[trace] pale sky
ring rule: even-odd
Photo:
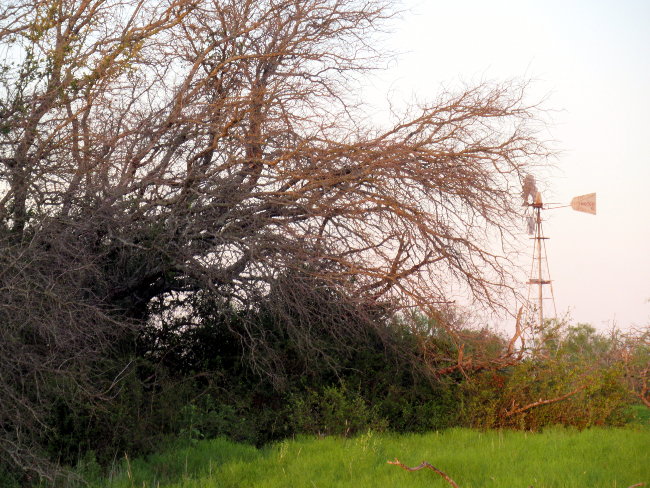
[[[598,216],[575,212],[568,208],[544,212],[548,257],[558,314],[569,312],[573,322],[587,322],[604,331],[614,323],[622,328],[650,324],[650,135],[650,2],[646,0],[590,1],[460,0],[454,1],[404,0],[407,11],[396,22],[386,44],[402,54],[388,71],[381,73],[375,87],[384,97],[389,90],[396,99],[434,99],[442,83],[451,88],[461,80],[468,83],[484,80],[533,79],[530,99],[546,99],[543,106],[550,110],[550,134],[560,152],[555,169],[545,180],[544,201],[569,203],[573,196],[594,192],[598,194]],[[525,241],[522,248],[527,249],[531,244]]]

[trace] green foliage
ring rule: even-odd
[[[210,394],[205,394],[182,408],[178,426],[179,439],[190,444],[196,443],[200,439],[210,439],[220,437],[226,437],[235,441],[263,445],[271,440],[286,437],[292,433],[289,417],[289,411],[278,404],[274,408],[270,403],[276,403],[278,398],[269,398],[263,399],[256,393],[251,396],[242,394],[236,397],[218,399]]]
[[[260,329],[246,329],[252,333],[264,331],[268,345],[276,351],[283,362],[283,390],[267,376],[256,372],[239,337],[244,327],[250,327],[238,313],[217,307],[211,310],[202,309],[203,321],[190,327],[184,326],[188,317],[171,317],[171,321],[157,324],[139,337],[135,351],[126,344],[115,349],[136,355],[112,363],[114,368],[129,362],[128,369],[106,369],[106,376],[118,379],[103,403],[74,403],[61,401],[52,405],[47,446],[51,457],[77,468],[77,472],[89,481],[126,452],[132,455],[150,454],[173,441],[188,449],[203,445],[206,440],[222,437],[259,446],[300,434],[347,437],[370,432],[429,432],[461,425],[484,429],[504,428],[540,431],[557,424],[582,428],[600,425],[621,425],[631,417],[620,364],[610,358],[611,343],[587,326],[548,329],[542,352],[506,369],[489,370],[434,379],[424,373],[412,359],[417,356],[424,332],[428,347],[436,347],[447,356],[455,355],[450,337],[429,321],[420,331],[389,322],[375,334],[348,338],[349,347],[340,351],[325,328],[310,331],[335,365],[335,370],[322,358],[309,363],[294,347],[281,323],[268,314],[259,314]],[[486,336],[480,332],[468,331],[464,334],[472,339],[466,351],[476,357],[498,355],[501,342],[488,336],[488,351],[478,350]],[[524,408],[539,401],[558,398],[575,390],[580,390],[558,401]]]
[[[20,488],[22,484],[20,481],[21,475],[15,471],[11,471],[6,467],[0,464],[0,485],[4,488]]]
[[[290,409],[293,417],[293,424],[297,432],[321,435],[339,435],[347,437],[366,430],[383,431],[388,427],[388,421],[380,416],[378,406],[369,406],[358,391],[350,390],[344,383],[339,386],[327,386],[321,392],[309,391],[305,394],[297,395],[292,398]]]
[[[96,480],[100,479],[103,473],[102,468],[98,462],[94,451],[90,450],[84,453],[77,463],[75,471],[83,480]]]
[[[103,466],[123,453],[149,453],[173,437],[188,447],[199,444],[202,440],[223,437],[260,446],[298,434],[345,436],[371,431],[425,432],[463,425],[485,429],[502,427],[539,431],[558,424],[583,428],[598,425],[622,425],[630,416],[619,363],[606,360],[609,344],[588,327],[549,331],[557,337],[547,342],[544,356],[531,357],[507,369],[474,373],[467,376],[432,380],[418,370],[409,357],[395,353],[408,347],[415,349],[417,342],[409,329],[388,326],[385,330],[401,348],[387,349],[378,337],[369,336],[364,344],[358,344],[354,353],[336,355],[337,375],[324,363],[302,364],[299,354],[292,349],[278,324],[265,315],[264,329],[278,342],[270,345],[283,353],[286,390],[276,390],[270,378],[257,374],[244,359],[246,353],[238,336],[238,327],[244,326],[237,314],[221,312],[192,328],[159,328],[156,336],[143,336],[138,346],[144,359],[137,359],[122,377],[112,397],[102,408],[64,408],[56,420],[50,445],[52,455],[72,465],[90,448]],[[451,347],[444,334],[432,335],[445,351]],[[552,403],[524,408],[539,401],[558,398],[577,389],[575,393]],[[481,336],[471,346],[479,348]],[[323,345],[328,339],[326,334],[319,339]]]
[[[515,428],[538,431],[551,425],[562,425],[583,428],[600,425],[621,426],[629,420],[628,410],[629,396],[624,385],[624,371],[619,363],[608,358],[613,346],[612,342],[599,334],[590,326],[581,325],[569,327],[564,330],[556,324],[549,324],[549,328],[545,331],[540,354],[530,357],[511,367],[501,371],[483,371],[461,384],[463,403],[460,424],[480,428]]]
[[[170,436],[179,434],[179,424],[184,408],[190,401],[196,390],[192,382],[170,377],[168,372],[142,359],[134,359],[120,377],[114,388],[104,400],[91,403],[73,404],[60,401],[53,409],[53,413],[47,420],[51,428],[45,442],[52,457],[67,465],[75,465],[89,449],[101,464],[105,465],[124,452],[141,453],[151,452]],[[116,377],[120,371],[106,371],[110,377]]]
[[[485,429],[506,427],[537,431],[553,425],[561,425],[585,428],[597,425],[622,425],[627,421],[626,411],[628,397],[621,384],[621,373],[615,369],[602,370],[588,376],[580,375],[578,371],[568,369],[567,364],[546,364],[533,361],[527,361],[506,372],[485,372],[462,384],[463,402],[461,421],[463,425]]]
[[[376,404],[382,416],[388,419],[390,430],[398,432],[424,432],[444,429],[457,425],[457,420],[459,405],[459,400],[456,386],[449,382],[445,384],[426,384],[414,385],[410,388],[399,385],[389,385],[383,398],[377,400]]]

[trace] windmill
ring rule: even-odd
[[[542,328],[544,321],[544,287],[548,286],[556,317],[555,302],[545,242],[549,238],[543,235],[543,227],[542,210],[570,207],[574,210],[596,215],[596,193],[592,193],[574,197],[569,205],[545,204],[542,200],[541,192],[537,189],[535,180],[532,175],[526,175],[522,187],[523,204],[527,209],[526,219],[528,234],[532,236],[533,244],[532,259],[528,284],[528,295],[525,303],[531,316],[532,314],[531,292],[536,288],[537,316],[538,325]]]

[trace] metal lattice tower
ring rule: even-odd
[[[544,236],[542,222],[542,211],[544,207],[541,196],[541,193],[537,192],[534,201],[531,205],[533,209],[533,225],[529,226],[534,228],[533,239],[533,252],[528,285],[528,294],[526,302],[527,312],[527,319],[532,323],[536,322],[540,328],[544,325],[544,301],[551,299],[555,318],[557,313],[546,247],[546,242],[549,238]],[[534,308],[531,299],[534,288],[536,297]],[[544,293],[545,287],[549,289],[550,293]],[[533,318],[536,314],[536,320]]]

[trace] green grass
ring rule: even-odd
[[[407,472],[385,462],[395,458],[412,467],[426,460],[448,474],[462,488],[478,487],[535,488],[608,487],[625,488],[639,482],[650,483],[650,429],[592,429],[580,432],[562,429],[554,429],[538,434],[508,431],[475,432],[464,428],[422,435],[367,434],[351,439],[330,438],[320,439],[303,438],[282,442],[260,450],[221,439],[199,442],[190,448],[174,449],[142,459],[130,460],[124,459],[109,477],[92,481],[91,486],[113,488],[170,488],[301,487],[310,488],[349,487],[353,488],[376,487],[450,487],[448,483],[430,470]]]
[[[631,424],[634,424],[643,426],[650,427],[650,408],[647,407],[641,404],[637,404],[630,407],[630,414],[632,418]]]

